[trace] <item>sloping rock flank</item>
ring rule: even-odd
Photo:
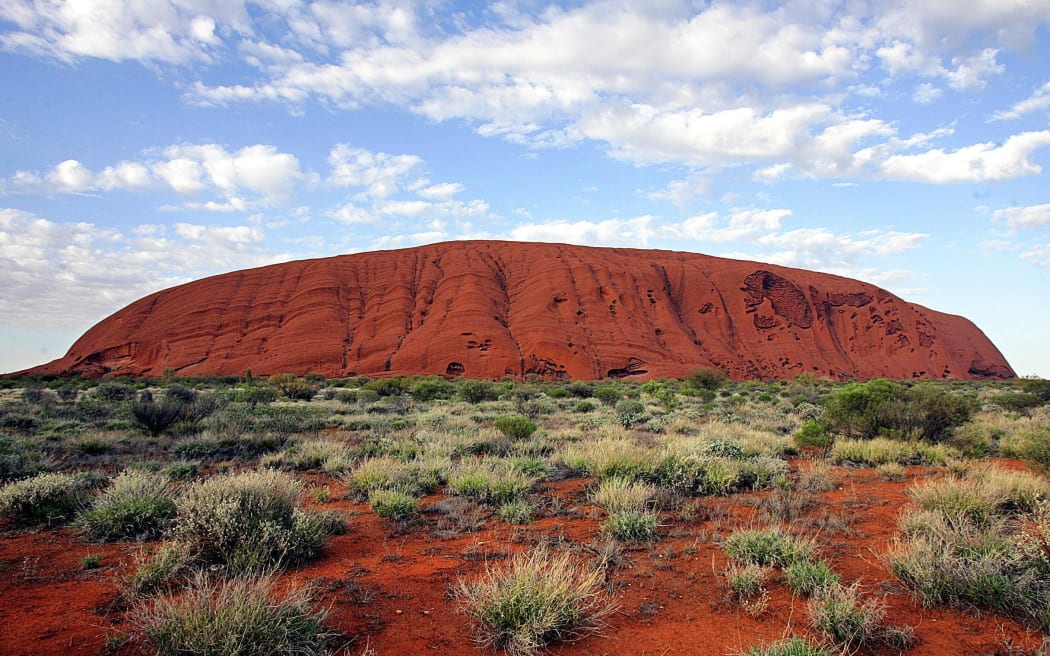
[[[186,376],[318,372],[326,376],[434,374],[487,378],[533,374],[550,379],[572,379],[680,377],[702,367],[722,368],[735,378],[789,378],[806,373],[838,379],[897,378],[1009,378],[1015,374],[994,345],[968,320],[910,304],[875,286],[837,276],[689,253],[487,241],[464,241],[287,263],[219,275],[156,293],[123,308],[87,331],[64,357],[29,371],[35,373],[156,376],[169,369]]]

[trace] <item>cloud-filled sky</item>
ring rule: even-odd
[[[997,344],[1020,375],[1050,373],[1050,0],[896,1],[705,2],[680,0],[471,3],[387,0],[366,3],[290,0],[0,0],[0,372],[59,358],[90,325],[144,294],[207,275],[275,262],[468,238],[491,238],[674,249],[795,266],[863,279],[928,307],[969,317]]]

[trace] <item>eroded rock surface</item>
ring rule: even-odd
[[[910,304],[872,285],[836,276],[691,253],[489,241],[465,241],[280,264],[221,275],[159,292],[129,305],[90,329],[63,357],[31,372],[155,376],[170,368],[182,376],[317,372],[333,378],[355,375],[434,374],[489,378],[533,374],[550,379],[681,377],[701,367],[718,367],[738,378],[789,378],[805,373],[834,378],[1007,378],[1015,374],[994,345],[968,320]]]

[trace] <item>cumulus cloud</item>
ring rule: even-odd
[[[20,210],[0,208],[0,261],[5,277],[4,293],[0,298],[0,321],[4,326],[59,325],[69,329],[82,329],[135,299],[162,288],[211,274],[290,259],[287,254],[274,253],[265,246],[263,232],[258,226],[238,225],[225,226],[178,223],[173,226],[141,225],[125,230],[106,228],[87,222],[55,222]]]
[[[306,179],[296,156],[278,151],[275,146],[258,144],[231,151],[217,144],[182,144],[168,147],[140,162],[126,161],[107,167],[97,174],[76,159],[65,160],[43,174],[19,170],[8,180],[11,189],[24,192],[69,193],[123,190],[138,191],[156,187],[165,187],[181,195],[193,195],[207,192],[219,194],[225,201],[188,202],[187,207],[206,210],[229,211],[246,209],[250,203],[242,197],[246,192],[265,204],[287,204],[296,186]]]
[[[0,46],[6,49],[55,58],[67,62],[84,56],[118,61],[128,59],[174,63],[185,63],[195,60],[208,61],[219,44],[218,26],[237,32],[250,32],[251,24],[246,2],[202,3],[196,0],[142,0],[134,2],[53,2],[42,0],[12,0],[0,4],[0,18],[14,25],[16,29],[0,34]]]
[[[68,59],[84,56],[173,62],[209,61],[217,52],[241,58],[254,69],[234,81],[217,74],[215,85],[191,79],[184,88],[190,102],[215,105],[259,101],[300,106],[313,100],[331,108],[394,105],[439,121],[464,120],[480,133],[544,148],[588,140],[604,143],[611,156],[642,164],[668,162],[697,168],[756,165],[759,179],[770,181],[787,176],[836,177],[884,172],[881,160],[896,154],[892,141],[901,139],[895,122],[844,110],[851,100],[866,99],[899,82],[908,85],[917,104],[929,104],[949,90],[975,93],[1004,72],[1001,54],[1031,42],[1038,30],[1050,25],[1050,0],[976,0],[963,11],[951,0],[901,4],[878,1],[853,5],[665,2],[627,3],[604,0],[534,9],[494,4],[475,21],[447,19],[428,5],[382,0],[363,5],[303,0],[267,4],[262,12],[242,0],[206,6],[195,0],[146,0],[87,5],[13,0],[0,6],[0,17],[16,28],[0,34],[4,48]],[[367,154],[386,161],[359,161],[362,152],[348,148],[334,153],[332,185],[361,186],[368,197],[385,198],[399,190],[418,161],[380,153]],[[157,175],[173,188],[191,194],[208,184],[206,162],[171,159]],[[1001,115],[1011,118],[1047,106],[1038,94]],[[908,171],[908,160],[894,160],[889,178]],[[890,75],[878,84],[863,78],[878,69]],[[1028,166],[999,167],[998,172],[1025,175]],[[63,183],[74,189],[79,179],[74,175]],[[926,158],[937,160],[944,153],[934,149]]]
[[[949,183],[997,181],[1038,174],[1042,171],[1041,167],[1030,159],[1033,152],[1050,144],[1050,130],[1035,132],[1026,132],[1011,136],[1001,144],[989,143],[976,144],[951,151],[932,149],[921,153],[892,155],[884,160],[878,168],[885,178],[942,184]]]
[[[407,184],[407,177],[422,165],[424,160],[414,155],[392,155],[382,152],[372,152],[362,148],[353,147],[348,144],[338,144],[329,151],[328,163],[333,168],[327,182],[333,186],[346,187],[363,187],[362,196],[372,198],[385,198],[403,189]]]

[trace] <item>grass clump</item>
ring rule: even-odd
[[[610,515],[602,526],[602,531],[621,541],[630,542],[652,542],[658,539],[657,531],[658,523],[658,518],[656,514],[651,512],[634,510],[623,510]]]
[[[784,581],[795,596],[809,596],[830,585],[838,584],[841,576],[824,561],[799,561],[787,565],[784,569]]]
[[[523,525],[531,523],[534,510],[533,506],[528,501],[522,500],[506,502],[500,506],[498,510],[498,515],[501,521],[510,524],[519,525]]]
[[[105,541],[132,539],[150,540],[160,536],[175,516],[174,490],[169,479],[165,475],[139,470],[126,470],[117,476],[108,488],[95,498],[90,508],[78,517],[78,523],[90,539]]]
[[[532,488],[534,478],[514,467],[513,463],[486,459],[461,461],[448,475],[447,488],[450,495],[461,496],[494,506],[500,506],[507,503],[524,499]]]
[[[810,620],[813,627],[829,640],[846,651],[879,644],[898,649],[906,649],[913,642],[913,630],[909,628],[888,627],[883,625],[885,606],[876,600],[863,598],[857,585],[846,586],[836,583],[818,589],[810,599],[808,609]]]
[[[81,475],[60,473],[43,473],[29,478],[7,484],[0,489],[0,515],[19,525],[51,525],[71,520],[86,500],[86,491],[90,484],[87,478]]]
[[[466,613],[477,622],[477,638],[480,643],[504,649],[513,656],[526,656],[534,653],[553,642],[578,639],[597,630],[606,616],[614,610],[614,605],[603,592],[605,569],[584,566],[575,561],[570,553],[551,554],[545,547],[517,555],[508,567],[487,570],[483,576],[473,581],[460,580],[455,591]]]
[[[831,656],[831,652],[820,646],[816,645],[796,636],[779,640],[764,646],[750,646],[747,651],[740,652],[740,656]]]
[[[744,601],[762,595],[766,592],[765,583],[770,574],[770,568],[750,563],[730,563],[723,572],[730,595],[734,601]]]
[[[655,495],[657,490],[654,486],[645,483],[624,478],[614,478],[602,480],[592,496],[595,503],[611,515],[625,512],[642,510]]]
[[[419,500],[403,491],[392,489],[376,489],[369,494],[369,502],[372,509],[378,516],[397,521],[406,521],[415,517],[419,514]]]
[[[966,479],[950,478],[914,487],[911,494],[920,506],[904,513],[899,522],[900,536],[886,558],[889,569],[919,596],[925,605],[950,604],[989,609],[1032,622],[1044,630],[1050,629],[1050,503],[1030,497],[1042,482],[1022,472],[979,470]]]
[[[784,567],[797,563],[812,560],[814,548],[811,541],[807,541],[792,535],[779,528],[751,529],[735,531],[726,538],[723,547],[732,560],[764,566]]]
[[[317,656],[330,653],[328,643],[334,635],[324,624],[326,612],[314,609],[310,592],[303,588],[278,593],[273,576],[266,575],[236,578],[225,581],[210,581],[199,574],[187,589],[175,595],[163,596],[142,603],[135,609],[134,618],[138,631],[160,656],[187,656],[201,654],[229,656],[254,656],[258,654],[294,654],[302,656]]]
[[[586,442],[572,444],[561,453],[561,460],[571,469],[584,472],[597,479],[620,478],[637,480],[651,473],[658,463],[657,458],[658,454],[653,450],[645,447],[626,437],[609,436]]]

